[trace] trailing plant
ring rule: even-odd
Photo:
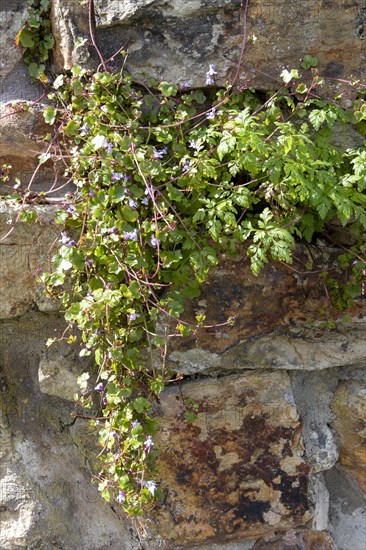
[[[297,83],[298,71],[282,73],[286,87],[265,97],[250,90],[212,89],[187,91],[169,83],[149,83],[154,90],[135,86],[128,74],[101,72],[91,74],[76,66],[70,75],[57,76],[50,97],[55,103],[45,109],[45,121],[57,125],[60,141],[53,156],[67,164],[65,176],[74,183],[75,191],[69,195],[56,219],[63,227],[52,271],[41,276],[49,294],[61,301],[69,328],[68,341],[75,341],[75,327],[81,330],[82,355],[94,355],[97,372],[93,390],[90,386],[91,372],[80,376],[81,395],[76,396],[80,405],[91,408],[97,404],[100,409],[93,422],[99,429],[102,467],[98,479],[102,495],[108,500],[117,500],[128,514],[141,514],[143,507],[161,494],[154,478],[156,424],[151,406],[172,376],[165,367],[169,338],[191,334],[206,320],[199,316],[195,327],[182,320],[185,301],[197,297],[211,267],[217,264],[220,251],[234,254],[239,246],[245,246],[255,275],[272,259],[291,263],[296,241],[311,242],[335,224],[353,238],[341,260],[348,267],[354,291],[360,293],[365,267],[366,189],[366,147],[340,149],[333,144],[332,129],[335,124],[356,126],[366,121],[366,106],[362,92],[351,108],[342,108],[337,100],[323,100],[313,95],[317,81]],[[206,76],[211,86],[216,71],[211,65]],[[189,406],[187,420],[194,420],[194,406]]]
[[[54,40],[51,29],[50,12],[50,0],[25,0],[28,7],[27,19],[24,25],[17,35],[15,41],[16,45],[22,46],[24,50],[23,59],[28,66],[30,76],[47,83],[47,77],[45,76],[46,64],[50,56],[51,51],[54,46]]]

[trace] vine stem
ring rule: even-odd
[[[243,33],[242,44],[238,62],[236,72],[234,78],[232,82],[232,87],[235,84],[239,77],[240,72],[244,56],[245,51],[247,44],[247,19],[249,3],[249,0],[244,0],[244,4],[243,17],[244,18],[243,25]]]
[[[108,70],[106,63],[100,51],[96,42],[94,33],[93,24],[93,20],[94,2],[93,0],[89,0],[88,3],[88,11],[89,33],[91,42],[97,53],[104,71],[107,72]]]

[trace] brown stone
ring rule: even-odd
[[[340,452],[339,461],[342,466],[358,484],[365,493],[366,491],[366,386],[354,380],[350,380],[341,382],[338,387],[332,405],[332,409],[337,418],[334,422],[334,426],[338,435],[340,444]]]
[[[159,456],[157,465],[165,498],[155,509],[146,525],[153,535],[158,535],[169,548],[212,541],[219,542],[260,536],[275,529],[282,530],[306,523],[311,517],[307,496],[308,468],[304,460],[300,421],[294,404],[288,375],[282,372],[234,376],[213,380],[203,380],[168,389],[163,393],[157,417],[159,424]],[[187,424],[184,414],[190,407],[190,399],[198,405],[197,419]]]
[[[173,370],[187,374],[261,368],[296,370],[317,370],[345,365],[363,366],[365,354],[366,318],[366,303],[360,297],[348,311],[348,320],[344,321],[344,312],[332,306],[326,282],[321,272],[331,269],[332,277],[337,277],[337,258],[339,250],[326,247],[312,247],[308,250],[299,247],[295,254],[295,260],[291,266],[273,262],[266,266],[257,278],[253,274],[243,249],[241,258],[235,261],[224,256],[220,260],[219,266],[212,271],[202,288],[200,297],[187,303],[183,318],[194,325],[197,314],[206,315],[205,323],[211,328],[198,329],[196,333],[189,337],[177,339],[172,342],[169,357]],[[306,266],[311,257],[313,264],[309,270]]]
[[[19,212],[19,207],[10,206],[3,200],[0,210],[0,266],[0,319],[20,316],[33,307],[45,311],[59,309],[51,300],[46,297],[41,286],[37,281],[39,267],[48,270],[50,266],[49,261],[55,250],[52,251],[52,245],[61,231],[52,223],[55,212],[55,207],[36,207],[39,217],[39,223],[16,222]]]

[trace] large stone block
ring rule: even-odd
[[[222,85],[236,74],[240,62],[238,83],[271,90],[279,85],[278,77],[283,68],[298,68],[305,54],[316,55],[319,59],[319,70],[331,81],[335,78],[358,78],[364,80],[366,75],[365,30],[365,10],[362,0],[348,1],[335,1],[307,0],[300,3],[295,0],[282,0],[278,2],[255,0],[246,1],[236,0],[194,0],[184,1],[141,0],[134,2],[127,0],[95,0],[97,35],[101,51],[107,59],[120,48],[128,49],[127,69],[135,76],[144,79],[151,77],[176,83],[189,82],[191,86],[204,87],[209,64],[214,64],[217,71],[217,83]],[[244,35],[250,39],[245,50],[242,50]]]
[[[157,416],[159,424],[159,455],[157,465],[165,496],[163,501],[151,514],[151,522],[145,524],[169,548],[207,543],[211,540],[217,542],[258,537],[268,532],[304,525],[311,517],[308,500],[308,468],[304,460],[301,436],[301,425],[293,399],[288,375],[282,372],[256,374],[252,373],[213,380],[209,379],[188,383],[178,388],[170,388],[163,393]],[[185,409],[190,406],[190,399],[198,405],[197,418],[190,425],[184,418]],[[150,548],[155,548],[155,540]]]
[[[292,266],[274,262],[264,268],[258,277],[254,276],[245,256],[235,261],[223,256],[219,266],[212,271],[202,288],[200,297],[186,304],[184,319],[194,324],[197,315],[206,315],[205,323],[211,328],[197,330],[193,336],[174,340],[168,355],[172,369],[188,375],[199,373],[211,373],[242,369],[256,369],[317,370],[345,366],[363,367],[365,363],[366,304],[361,294],[344,316],[344,312],[332,306],[323,272],[330,269],[333,277],[337,277],[337,262],[338,250],[320,246],[307,250],[298,248]],[[311,270],[305,267],[310,256],[313,262]]]

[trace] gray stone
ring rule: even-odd
[[[366,512],[365,497],[351,479],[346,476],[338,468],[334,468],[330,471],[325,473],[325,477],[330,496],[330,531],[336,543],[338,550],[364,550],[366,541]]]
[[[300,337],[292,337],[291,334],[285,335],[278,331],[273,334],[255,337],[242,342],[231,348],[226,352],[219,354],[200,348],[191,349],[184,351],[172,351],[169,355],[169,359],[176,370],[183,374],[213,374],[224,371],[247,369],[281,369],[294,371],[313,370],[322,370],[342,366],[353,366],[358,367],[366,365],[365,344],[366,324],[356,324],[352,329],[348,329],[341,334],[324,333],[321,337],[314,338],[310,336]]]
[[[26,3],[22,0],[2,0],[0,6],[0,49],[1,53],[0,64],[0,78],[4,78],[11,72],[22,57],[22,48],[15,46],[15,38],[23,25],[27,15],[27,8]]]
[[[329,427],[330,423],[334,417],[331,410],[330,405],[333,395],[334,390],[337,385],[340,371],[336,369],[331,371],[319,372],[301,373],[293,372],[291,376],[292,380],[292,387],[295,401],[299,410],[303,423],[303,435],[307,458],[312,467],[312,472],[315,473],[331,469],[338,460],[339,453],[337,441],[333,430]]]
[[[216,82],[220,85],[233,78],[238,71],[238,83],[267,89],[277,87],[282,82],[278,76],[284,68],[298,68],[305,54],[316,55],[319,59],[319,68],[329,79],[354,77],[364,79],[365,69],[363,4],[361,0],[346,6],[334,1],[323,3],[313,0],[307,0],[300,5],[292,0],[282,0],[276,4],[254,0],[248,3],[237,0],[172,0],[168,2],[164,0],[95,0],[95,5],[98,43],[105,58],[109,58],[120,48],[128,49],[127,69],[137,78],[145,80],[152,77],[176,83],[190,82],[190,86],[205,86],[206,72],[210,64],[214,64],[218,74]],[[246,48],[242,51],[244,31],[249,39]]]
[[[89,31],[88,3],[83,3],[78,0],[53,0],[51,4],[51,12],[52,32],[55,39],[55,45],[52,58],[54,70],[60,72],[71,69],[76,64],[81,64],[85,67],[89,67],[91,58],[88,46],[90,45]]]
[[[56,352],[51,349],[46,351],[41,358],[39,365],[38,377],[40,390],[43,393],[50,395],[57,396],[65,400],[74,401],[74,396],[80,389],[77,383],[77,378],[83,371],[77,368],[78,364],[77,357],[72,353],[65,357]]]
[[[71,416],[72,406],[58,397],[49,396],[40,392],[37,373],[40,359],[45,351],[45,342],[48,337],[61,333],[64,323],[55,316],[32,313],[20,318],[3,321],[0,326],[0,442],[0,525],[0,547],[5,550],[24,548],[35,550],[130,550],[139,548],[137,540],[132,536],[124,519],[114,511],[113,507],[104,502],[95,486],[90,481],[92,474],[84,441],[96,442],[90,435],[86,422]]]

